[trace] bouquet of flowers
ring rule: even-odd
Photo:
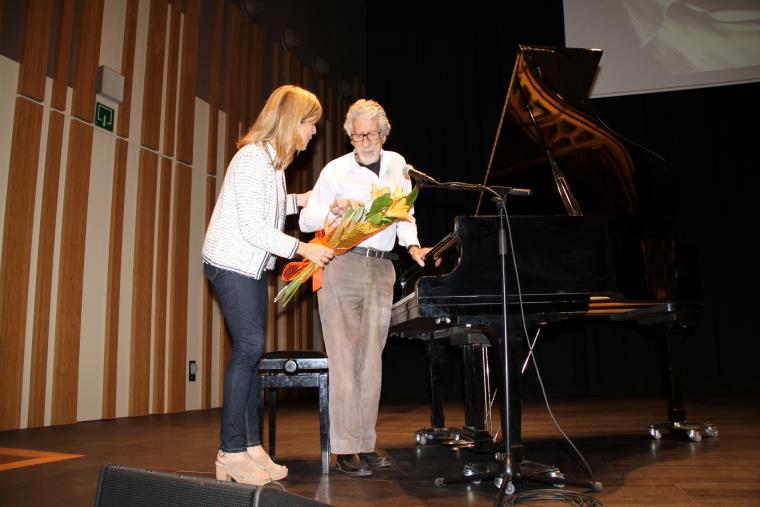
[[[341,218],[325,224],[322,230],[318,231],[312,242],[320,243],[333,249],[336,255],[344,254],[366,239],[381,231],[398,220],[412,220],[409,211],[413,206],[419,191],[418,187],[414,187],[410,193],[406,195],[400,188],[391,191],[389,187],[379,188],[372,184],[372,202],[368,210],[361,206],[346,212]],[[313,262],[305,259],[301,261],[287,263],[281,277],[284,282],[289,282],[275,297],[275,302],[282,301],[284,309],[303,283],[314,275],[314,292],[321,287],[321,269]]]

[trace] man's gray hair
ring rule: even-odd
[[[380,104],[373,100],[360,99],[351,105],[346,115],[346,119],[344,125],[344,129],[350,138],[353,133],[353,121],[356,119],[364,119],[366,120],[377,119],[381,135],[385,137],[390,133],[391,127],[384,110]]]

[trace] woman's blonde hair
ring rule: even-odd
[[[319,121],[322,114],[322,108],[317,97],[312,93],[295,85],[283,85],[273,91],[253,125],[245,135],[238,140],[237,148],[253,143],[268,142],[275,148],[276,154],[273,164],[276,169],[285,169],[292,161],[296,152],[303,141],[299,132],[299,126],[302,121],[309,120]]]

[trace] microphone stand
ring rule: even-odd
[[[566,479],[557,469],[555,474],[547,476],[540,473],[531,473],[521,472],[519,464],[515,462],[512,450],[511,416],[510,373],[509,333],[508,324],[507,270],[508,242],[506,196],[530,196],[532,191],[527,189],[508,187],[489,186],[459,182],[446,182],[442,183],[423,173],[417,171],[413,176],[418,180],[419,186],[452,190],[477,191],[491,193],[499,211],[498,251],[500,259],[501,283],[502,340],[500,346],[500,358],[502,365],[502,397],[503,409],[501,414],[504,450],[501,459],[499,470],[495,472],[475,473],[465,477],[449,478],[440,477],[435,480],[436,486],[441,487],[450,484],[500,478],[499,490],[495,502],[496,507],[503,505],[504,495],[511,496],[515,493],[514,481],[520,479],[530,480],[557,486],[572,485],[589,489],[593,491],[601,491],[601,484],[596,482]]]
[[[484,185],[457,182],[441,183],[426,175],[419,181],[420,187],[424,186],[454,190],[477,191],[493,194],[492,200],[496,203],[499,213],[498,251],[500,259],[501,281],[502,295],[501,299],[502,321],[502,341],[500,349],[500,358],[502,365],[502,398],[503,408],[501,416],[502,421],[504,452],[500,469],[492,478],[499,474],[501,481],[496,505],[500,505],[505,493],[510,497],[515,491],[513,479],[519,476],[517,465],[514,461],[511,447],[512,439],[510,422],[511,418],[511,399],[509,385],[510,379],[508,336],[507,267],[508,244],[507,240],[506,207],[506,195],[530,195],[532,191],[525,189],[515,189],[511,187],[489,187]],[[435,483],[440,486],[456,481],[438,478]],[[469,476],[464,481],[471,481],[480,478],[487,478],[481,473],[479,477]]]

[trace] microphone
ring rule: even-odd
[[[402,171],[405,176],[409,177],[413,177],[418,180],[422,181],[426,181],[434,183],[438,183],[439,182],[432,177],[414,168],[411,164],[408,164],[403,167]]]

